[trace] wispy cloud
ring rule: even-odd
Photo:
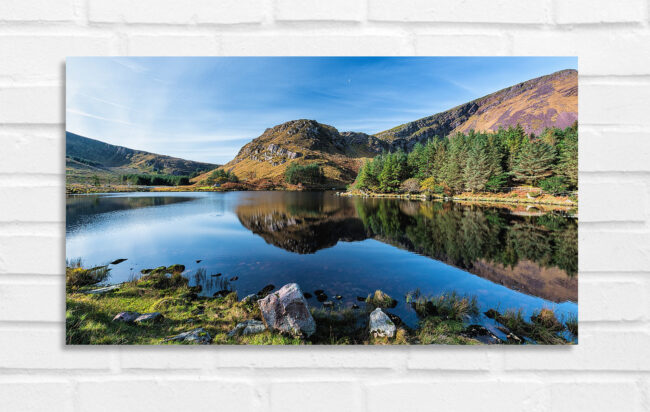
[[[121,124],[133,126],[133,123],[117,119],[108,118],[103,116],[96,115],[79,110],[75,109],[67,108],[65,112],[71,114],[94,119],[108,122]]]
[[[118,57],[113,57],[112,61],[136,73],[143,73],[148,71],[149,69],[142,65],[138,63],[133,59],[124,58]]]

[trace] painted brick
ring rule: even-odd
[[[89,0],[89,19],[94,22],[145,23],[156,24],[185,24],[208,23],[222,24],[255,23],[261,22],[265,16],[267,0],[226,0],[216,3],[209,0],[194,0],[190,5],[172,0],[142,0],[134,3],[128,0],[116,0],[109,2],[101,0]]]
[[[625,0],[617,2],[612,2],[605,0],[587,0],[569,1],[555,0],[554,4],[555,8],[555,22],[562,24],[603,23],[616,23],[641,22],[646,19],[645,7],[647,3],[642,0]]]
[[[633,125],[646,126],[650,125],[650,116],[646,115],[645,105],[650,95],[650,83],[620,83],[615,82],[611,83],[579,85],[579,114],[581,123],[597,125]]]
[[[310,411],[320,411],[327,412],[337,410],[351,410],[358,411],[363,409],[361,388],[357,382],[285,382],[272,384],[270,390],[270,395],[271,411],[285,412],[300,411],[305,411],[307,404]]]
[[[446,56],[467,56],[469,55],[476,56],[487,55],[485,56],[502,55],[507,54],[509,43],[507,36],[497,35],[473,34],[467,35],[426,34],[422,35],[417,35],[415,39],[415,54],[425,56],[433,56],[437,55]]]
[[[0,88],[0,123],[5,123],[24,124],[28,123],[37,124],[48,124],[63,123],[64,119],[64,112],[63,99],[64,91],[61,87],[51,86],[27,86],[23,87]]]
[[[63,321],[63,316],[65,304],[64,296],[65,291],[62,277],[60,284],[10,284],[0,283],[0,321],[47,321],[52,322]]]
[[[229,34],[221,36],[222,47],[221,51],[223,55],[405,55],[412,54],[412,47],[406,37],[387,35],[368,35],[364,36],[352,35],[273,35]]]
[[[0,20],[11,21],[49,21],[53,22],[58,21],[67,21],[75,19],[74,5],[73,0],[54,1],[48,0],[3,0],[0,4]]]
[[[183,55],[191,56],[212,55],[217,54],[219,49],[216,37],[212,35],[194,35],[190,36],[186,35],[131,35],[128,39],[128,46],[129,54],[135,56],[148,55],[152,56]]]
[[[568,371],[567,377],[573,371],[646,371],[650,369],[650,357],[630,355],[645,353],[647,347],[650,343],[650,337],[648,333],[638,331],[608,330],[596,325],[581,324],[579,329],[580,343],[572,347],[551,346],[542,348],[535,348],[532,352],[530,347],[517,347],[507,348],[508,352],[504,357],[506,369],[524,371],[555,370]]]
[[[579,167],[580,171],[597,172],[643,172],[650,171],[650,135],[650,131],[642,130],[635,131],[615,130],[600,130],[586,127],[579,130],[580,138]]]
[[[647,288],[644,283],[632,281],[595,281],[587,280],[583,277],[580,282],[579,291],[579,321],[633,321],[643,319],[648,319]]]
[[[31,328],[11,327],[13,328],[3,327],[0,331],[0,369],[16,369],[23,370],[27,369],[42,370],[96,370],[101,369],[108,370],[111,364],[111,353],[110,348],[102,347],[65,346],[64,322],[62,322],[57,326],[42,330]],[[63,312],[59,312],[59,317],[63,320]]]
[[[333,0],[325,2],[318,0],[305,0],[298,2],[290,0],[275,0],[275,18],[280,21],[285,20],[289,21],[314,20],[351,21],[361,21],[365,16],[366,2],[362,0]]]
[[[647,264],[650,257],[650,236],[646,233],[591,231],[584,230],[579,225],[579,271],[640,271],[648,269]]]
[[[493,1],[488,3],[480,0],[470,0],[462,2],[451,2],[440,0],[369,0],[369,20],[404,22],[446,22],[469,23],[515,23],[519,24],[532,23],[547,23],[549,14],[549,7],[547,1],[519,0],[505,0]]]
[[[457,381],[451,378],[443,381],[428,381],[424,379],[419,379],[406,382],[390,382],[383,384],[367,384],[367,410],[403,410],[405,405],[408,405],[408,410],[414,412],[429,412],[435,406],[435,410],[472,411],[485,410],[486,405],[498,405],[498,411],[511,411],[534,410],[540,402],[546,398],[542,382],[533,382],[508,381],[477,382]]]
[[[588,177],[580,180],[579,184],[580,212],[580,222],[627,221],[642,222],[646,220],[647,200],[647,186],[639,181],[629,181],[629,179],[611,179],[605,180]]]
[[[61,173],[64,169],[64,154],[65,150],[63,140],[63,134],[57,132],[56,135],[61,135],[59,140],[46,135],[46,132],[32,132],[28,130],[22,133],[16,132],[3,132],[0,128],[0,139],[3,149],[3,160],[0,164],[0,173],[10,173],[25,166],[29,166],[29,173],[44,174]]]
[[[0,236],[0,274],[4,273],[19,274],[45,274],[60,275],[64,274],[65,260],[63,232],[60,237],[40,236]]]
[[[114,380],[84,381],[77,382],[77,401],[79,410],[92,410],[98,412],[106,411],[129,410],[136,404],[138,411],[144,412],[148,411],[157,412],[161,411],[188,410],[211,408],[221,410],[251,410],[259,406],[257,397],[251,385],[242,382],[224,381],[197,377],[184,380],[174,379],[169,380],[152,378],[147,379],[129,380],[122,378]]]
[[[30,35],[10,36],[1,35],[0,40],[0,54],[5,55],[12,55],[11,59],[7,59],[0,67],[0,76],[10,76],[15,79],[38,80],[63,80],[65,59],[68,56],[81,56],[88,55],[92,56],[107,55],[114,52],[112,46],[113,41],[111,36],[59,35]]]
[[[0,382],[0,399],[2,399],[2,409],[8,411],[18,411],[25,412],[36,411],[69,412],[73,410],[73,391],[71,383],[57,382],[36,382],[23,379],[23,382],[8,383]]]
[[[0,217],[0,222],[7,221],[50,222],[62,222],[65,218],[65,193],[58,187],[0,187],[0,198],[4,198],[3,213]],[[43,200],[48,198],[48,202]]]
[[[637,411],[641,411],[645,410],[636,382],[591,382],[579,381],[577,382],[570,382],[554,383],[549,387],[550,401],[549,410],[556,411],[582,411],[591,410],[610,411],[614,410]]]
[[[650,40],[650,36],[646,31],[640,32],[629,30],[584,30],[562,31],[527,31],[511,30],[513,45],[512,54],[517,55],[564,55],[579,56],[579,76],[592,75],[629,75],[650,74],[650,51],[646,46]],[[581,88],[579,97],[581,105],[585,100]]]

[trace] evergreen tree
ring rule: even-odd
[[[558,174],[562,175],[568,184],[573,188],[577,188],[578,182],[578,142],[577,123],[571,127],[564,130],[564,137],[559,147],[559,155]]]
[[[476,139],[472,147],[469,151],[467,160],[463,176],[465,184],[465,188],[473,192],[485,190],[486,184],[492,173],[492,165],[488,153],[488,149],[486,143],[483,139]]]
[[[533,141],[523,145],[517,157],[513,171],[517,180],[535,185],[542,179],[553,174],[552,168],[555,157],[554,149],[549,145],[540,141]]]

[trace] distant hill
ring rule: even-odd
[[[566,128],[578,119],[578,86],[577,71],[572,69],[561,71],[523,82],[440,113],[407,123],[373,135],[390,145],[391,149],[403,148],[408,151],[418,142],[423,142],[435,136],[444,137],[456,132],[481,131],[495,131],[502,127],[521,125],[527,133],[539,134],[547,127]]]
[[[113,145],[93,139],[81,136],[70,132],[66,132],[66,173],[68,182],[84,182],[91,176],[96,175],[108,179],[114,178],[123,174],[134,173],[151,174],[156,173],[182,176],[194,173],[199,173],[216,168],[219,165],[182,159]]]
[[[236,157],[221,168],[235,173],[240,180],[252,181],[266,179],[282,185],[287,167],[292,163],[304,164],[317,163],[322,166],[329,185],[341,186],[353,181],[363,158],[373,157],[385,150],[390,151],[401,149],[410,151],[416,143],[423,142],[435,136],[445,137],[456,132],[483,131],[495,131],[502,127],[521,125],[526,132],[538,134],[548,127],[566,128],[577,120],[577,100],[578,86],[576,70],[564,70],[518,84],[437,114],[413,121],[373,135],[355,132],[340,132],[334,127],[305,119],[290,121],[268,129],[261,135],[242,147]],[[206,175],[196,177],[195,182],[205,179]]]
[[[341,186],[355,178],[361,158],[373,157],[389,147],[386,143],[365,133],[347,132],[339,133],[336,128],[310,120],[302,119],[287,122],[268,129],[261,135],[242,147],[236,157],[221,168],[237,174],[238,178],[246,180],[269,179],[279,184],[283,182],[286,169],[291,162],[303,165],[317,163],[321,166],[327,180],[326,185]],[[200,176],[195,180],[199,181],[206,176]]]

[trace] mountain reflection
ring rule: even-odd
[[[260,236],[268,243],[295,253],[314,253],[320,249],[332,247],[339,241],[357,241],[372,239],[439,260],[515,290],[556,302],[569,301],[577,302],[577,220],[556,211],[547,212],[523,207],[489,207],[454,203],[409,201],[390,199],[341,198],[329,196],[312,198],[284,196],[271,196],[264,202],[239,205],[235,211],[243,226]]]

